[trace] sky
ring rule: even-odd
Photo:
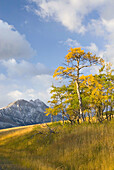
[[[0,0],[0,108],[3,107],[16,100],[21,99],[29,100],[38,98],[46,103],[50,97],[49,93],[51,88],[52,83],[56,83],[53,78],[53,74],[54,70],[64,62],[64,58],[71,46],[72,47],[80,47],[86,51],[89,51],[98,56],[102,57],[106,62],[111,62],[114,66],[114,0],[44,0]],[[89,71],[89,73],[95,74],[99,69],[93,66]]]

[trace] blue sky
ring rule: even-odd
[[[80,46],[86,51],[90,51],[95,54],[114,64],[114,4],[114,0],[95,0],[97,1],[89,0],[29,0],[0,0],[0,108],[15,100],[23,98],[27,100],[39,98],[45,102],[49,99],[50,95],[49,94],[51,84],[56,81],[52,77],[53,71],[60,65],[64,62],[64,58],[67,52],[70,47],[76,47]],[[98,68],[90,68],[90,73],[97,73]]]

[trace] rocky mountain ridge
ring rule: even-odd
[[[9,104],[9,105],[5,107],[0,109],[0,129],[12,127],[28,125],[37,124],[39,123],[50,122],[51,120],[50,114],[49,116],[45,116],[45,109],[49,107],[43,102],[38,99],[34,100],[27,101],[22,99],[23,100],[18,100],[14,102]],[[60,120],[60,116],[59,116],[54,119],[59,120]]]

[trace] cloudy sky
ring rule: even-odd
[[[82,47],[86,51],[91,51],[92,53],[102,57],[107,61],[109,61],[114,65],[114,0],[45,0],[0,0],[0,107],[3,107],[12,102],[18,99],[27,99],[25,100],[36,99],[38,98],[46,103],[49,98],[49,93],[51,84],[54,83],[52,76],[54,69],[55,69],[64,62],[64,57],[70,47]],[[91,72],[94,73],[95,69],[91,70]]]

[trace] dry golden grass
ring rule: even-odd
[[[114,170],[114,119],[110,122],[105,121],[102,124],[98,123],[92,123],[90,124],[86,122],[82,123],[84,124],[76,125],[72,126],[66,122],[64,126],[62,126],[62,122],[58,122],[48,124],[51,129],[55,129],[53,130],[57,133],[50,133],[49,129],[47,128],[46,124],[36,125],[28,127],[16,128],[4,131],[3,129],[0,134],[0,168],[5,169],[3,170],[9,169],[22,170],[26,169],[35,170],[79,170]]]

